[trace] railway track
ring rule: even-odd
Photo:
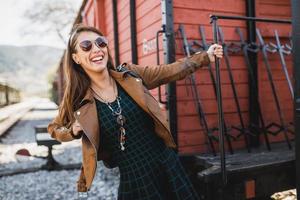
[[[5,136],[6,134],[24,115],[35,107],[35,106],[39,101],[39,99],[31,99],[22,102],[11,105],[6,106],[1,108],[0,111],[0,140],[1,142],[1,138]]]

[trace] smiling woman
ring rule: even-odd
[[[94,28],[82,25],[76,25],[71,34],[66,53],[64,67],[66,75],[66,87],[62,103],[60,107],[58,116],[48,125],[48,131],[52,137],[60,141],[68,141],[82,138],[83,163],[77,187],[79,192],[86,192],[90,190],[97,166],[97,161],[102,160],[107,168],[120,167],[120,183],[118,193],[118,199],[130,200],[139,199],[168,199],[177,200],[186,199],[193,200],[199,198],[179,160],[178,156],[175,152],[176,145],[171,135],[166,116],[160,110],[158,103],[148,90],[169,82],[182,79],[204,66],[214,61],[214,56],[222,57],[222,46],[214,44],[205,52],[199,52],[192,56],[180,59],[173,63],[154,66],[145,66],[123,63],[117,67],[113,65],[106,39],[101,32]]]
[[[78,64],[80,64],[85,70],[86,68],[86,72],[90,77],[92,72],[100,72],[106,68],[107,58],[108,60],[107,52],[108,51],[107,47],[108,43],[106,38],[104,36],[100,36],[95,33],[83,32],[78,36],[77,40],[80,41],[75,44],[75,51],[72,55],[73,60]],[[99,50],[94,50],[94,48],[96,48]],[[94,52],[96,53],[90,53],[90,51]]]

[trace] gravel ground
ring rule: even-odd
[[[34,128],[35,125],[46,124],[56,115],[57,111],[48,108],[53,108],[53,104],[47,100],[43,100],[38,104],[36,108],[28,113],[17,123],[4,138],[1,138],[0,147],[0,173],[22,169],[28,169],[42,166],[47,160],[39,158],[33,156],[47,156],[47,147],[39,146],[35,143]],[[78,199],[76,189],[76,182],[81,171],[77,170],[48,171],[42,170],[32,173],[27,173],[0,177],[0,200],[53,200],[57,199],[64,200]],[[95,200],[112,200],[117,198],[117,193],[119,182],[119,172],[118,168],[110,169],[106,168],[101,161],[99,161],[96,175],[91,189],[88,194],[88,199]],[[53,146],[53,157],[61,164],[72,164],[81,163],[82,158],[81,149],[81,144],[80,140],[76,140]],[[15,156],[18,149],[27,149],[32,156]]]
[[[80,171],[79,170],[48,171],[41,170],[37,172],[4,177],[0,178],[0,200],[66,200],[77,199],[76,184]],[[102,162],[98,162],[98,169],[91,190],[88,192],[89,200],[113,200],[117,199],[117,189],[119,182],[119,173],[118,168],[112,169],[108,169],[103,166]]]

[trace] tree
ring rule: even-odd
[[[34,0],[33,6],[29,8],[25,11],[24,16],[29,22],[24,26],[32,26],[37,27],[35,32],[29,31],[25,28],[22,30],[23,34],[28,35],[33,35],[38,34],[38,35],[47,33],[48,34],[56,34],[61,41],[66,45],[67,41],[67,37],[75,18],[78,11],[77,4],[78,6],[78,0],[38,0]]]

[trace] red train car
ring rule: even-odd
[[[257,21],[233,20],[217,19],[220,28],[219,39],[223,36],[223,45],[227,47],[228,58],[221,59],[220,66],[223,114],[228,133],[225,138],[226,150],[229,156],[238,155],[248,156],[257,149],[263,149],[267,152],[275,152],[280,148],[289,155],[288,165],[287,169],[294,169],[293,160],[293,151],[289,151],[289,145],[293,148],[294,132],[292,127],[293,115],[293,91],[289,90],[289,81],[293,83],[292,70],[292,58],[287,51],[292,49],[290,42],[291,26],[288,22],[291,18],[291,5],[289,0],[276,1],[264,0],[213,0],[209,1],[195,0],[84,0],[75,23],[81,22],[98,28],[108,37],[110,51],[116,65],[126,62],[142,65],[156,65],[162,63],[170,63],[185,56],[187,47],[192,51],[205,50],[205,44],[213,43],[214,35],[210,17],[213,14],[223,16],[238,16],[286,20],[288,23],[276,23]],[[198,70],[195,74],[195,85],[199,94],[198,101],[192,94],[193,84],[186,79],[165,85],[151,91],[160,103],[163,111],[168,113],[171,131],[178,145],[178,153],[182,156],[197,155],[201,156],[192,159],[192,165],[187,165],[192,174],[198,177],[194,180],[206,199],[220,199],[214,193],[212,188],[216,188],[219,176],[203,179],[203,173],[196,175],[201,170],[209,168],[203,162],[203,155],[212,154],[213,148],[219,152],[218,131],[218,112],[215,91],[216,72],[215,67],[211,66]],[[261,163],[256,163],[252,170],[247,175],[232,171],[233,176],[239,174],[231,184],[230,189],[224,189],[227,199],[248,199],[256,197],[263,198],[278,190],[293,187],[293,181],[290,174],[283,174],[283,181],[274,186],[261,187],[260,183],[265,182],[257,177],[264,176],[264,180],[271,181],[270,173],[277,173],[272,171],[267,172],[257,168]],[[279,52],[280,46],[276,45],[275,29],[277,31],[280,41],[284,46],[284,64]],[[250,48],[249,55],[245,57],[241,35]],[[233,197],[229,192],[241,186],[241,197]],[[58,90],[62,92],[63,78],[61,69],[57,81],[59,86]],[[267,44],[266,50],[268,58],[263,53],[263,47],[259,39],[259,33]],[[195,101],[201,102],[202,113],[200,117]],[[267,169],[275,167],[265,163]],[[238,154],[247,149],[246,154]],[[209,189],[202,184],[211,185]],[[248,68],[252,69],[253,77]],[[191,166],[196,166],[191,171]],[[264,158],[260,158],[262,163]]]
[[[184,56],[183,41],[179,29],[180,24],[184,25],[186,35],[188,40],[200,41],[199,26],[204,26],[207,43],[212,43],[213,37],[209,16],[213,14],[247,16],[246,1],[235,1],[231,0],[221,1],[206,1],[200,0],[196,1],[186,0],[182,1],[176,0],[172,2],[156,0],[146,1],[139,0],[135,1],[125,0],[112,1],[108,0],[102,0],[94,1],[90,0],[84,2],[81,12],[81,22],[99,28],[108,38],[111,52],[116,64],[127,62],[142,65],[157,65],[156,42],[157,32],[161,30],[163,25],[167,25],[167,31],[173,35],[171,39],[165,34],[160,34],[158,39],[159,49],[159,59],[161,63],[178,59]],[[173,94],[167,93],[170,88],[162,87],[162,101],[166,100],[165,94],[169,95],[168,100],[175,99],[173,103],[169,102],[169,109],[165,109],[169,112],[170,121],[173,133],[178,142],[179,153],[203,153],[209,151],[205,134],[203,128],[199,122],[192,95],[187,92],[186,80],[181,80],[174,85]],[[249,88],[248,72],[242,56],[237,54],[230,57],[232,72],[243,118],[247,126],[250,122],[249,115]],[[212,82],[210,78],[208,68],[196,71],[196,84],[201,93],[201,99],[209,126],[217,126],[217,110]],[[258,70],[257,75],[262,112],[266,115],[266,123],[277,122],[278,119],[272,97],[272,92],[269,87],[267,76],[263,65],[263,59],[258,58]],[[275,55],[270,58],[273,66],[272,71],[281,102],[286,121],[292,121],[293,105],[284,75],[281,70],[279,60]],[[289,1],[278,1],[258,0],[255,7],[256,17],[287,19],[291,18]],[[239,123],[229,78],[224,58],[221,64],[222,85],[224,114],[229,126]],[[258,23],[257,27],[265,38],[274,38],[274,30],[278,29],[281,39],[287,40],[291,31],[291,26],[284,24]],[[225,40],[229,42],[238,42],[239,38],[235,31],[235,27],[240,27],[244,34],[247,30],[246,21],[232,21],[220,20],[219,26],[223,29]],[[242,141],[233,141],[233,148],[244,148],[246,144]],[[271,142],[284,140],[281,133],[276,136],[270,138]],[[288,69],[291,77],[291,58],[288,58]],[[158,98],[158,89],[152,91]],[[172,53],[175,55],[167,55]]]

